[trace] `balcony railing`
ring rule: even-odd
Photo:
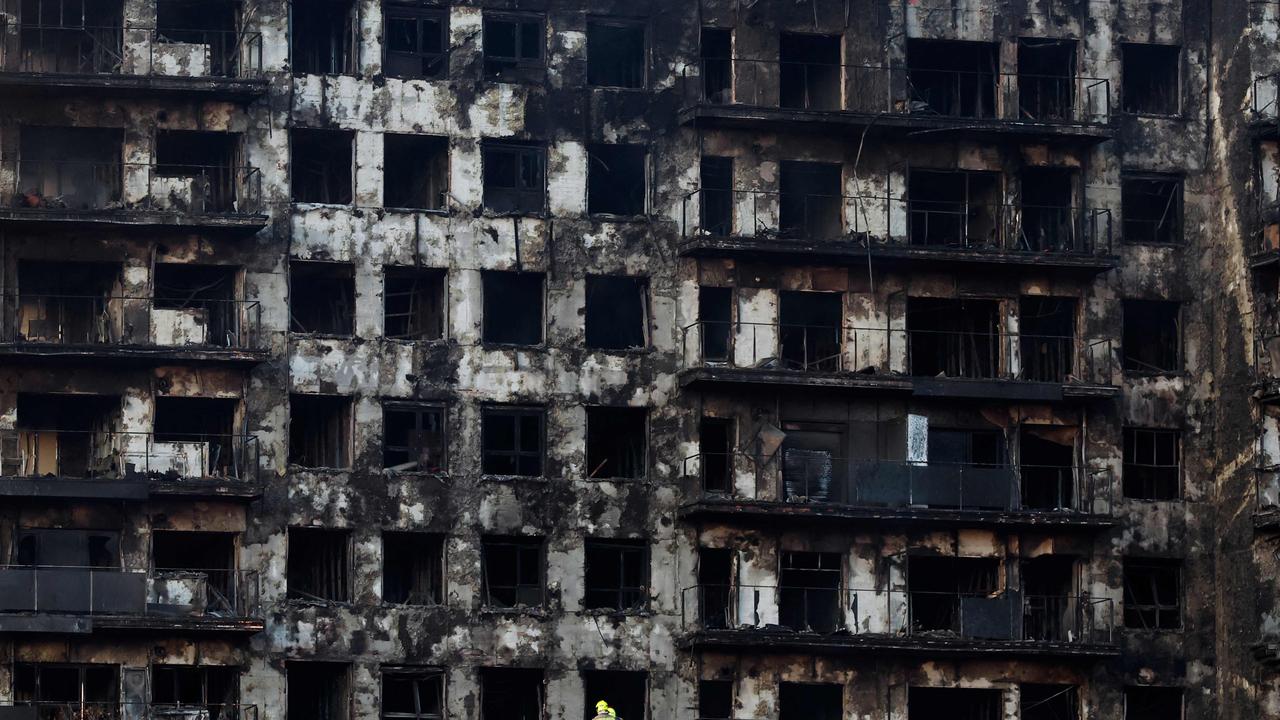
[[[812,373],[857,373],[863,375],[885,375],[1012,380],[1069,384],[1118,385],[1119,367],[1109,339],[1088,341],[1076,337],[982,332],[922,330],[722,321],[701,321],[685,327],[682,334],[684,359],[688,367],[716,366]]]
[[[59,295],[20,293],[0,296],[3,307],[0,342],[26,345],[93,346],[220,349],[253,351],[263,349],[261,333],[261,304],[256,301],[197,299],[179,301],[149,298]]]
[[[233,30],[169,29],[111,26],[65,25],[18,22],[9,17],[0,19],[0,73],[30,73],[34,74],[128,76],[217,79],[251,79],[263,77],[263,41],[260,33]]]
[[[201,570],[183,569],[142,571],[89,567],[0,565],[0,612],[87,615],[134,615],[170,617],[253,618],[262,617],[258,571],[252,570],[215,569]]]
[[[8,164],[3,170],[7,177],[3,195],[11,208],[27,212],[146,211],[188,216],[253,216],[263,213],[261,172],[248,166],[23,160]]]
[[[96,701],[15,701],[0,703],[0,720],[258,720],[257,706],[252,705],[217,703],[144,703]]]
[[[1111,122],[1110,84],[1107,79],[1083,77],[876,66],[782,61],[741,58],[702,59],[695,75],[693,70],[686,71],[685,79],[694,103],[858,114],[966,119],[1032,124],[1106,125]]]
[[[1035,595],[1012,589],[985,593],[965,593],[751,585],[703,585],[686,588],[682,594],[682,621],[686,630],[751,632],[780,630],[821,635],[841,634],[899,642],[902,638],[1012,641],[1030,644],[1109,645],[1116,642],[1114,604],[1111,599],[1077,595]]]
[[[1039,205],[990,204],[866,196],[831,195],[753,190],[722,190],[703,188],[688,194],[682,202],[682,237],[743,237],[812,243],[846,243],[858,246],[897,246],[922,249],[959,250],[976,253],[1021,253],[1054,256],[1112,255],[1112,217],[1109,209]]]
[[[8,477],[46,477],[111,480],[120,479],[196,480],[210,479],[256,482],[259,477],[259,446],[255,437],[247,435],[198,435],[189,433],[160,435],[140,432],[2,429],[0,433],[0,475]]]
[[[747,453],[704,453],[684,459],[684,476],[701,478],[702,491],[708,496],[744,498],[735,492],[738,478],[749,481],[754,491],[746,497],[760,497],[764,492],[781,502],[838,505],[865,508],[922,509],[964,512],[1014,512],[1041,515],[1111,514],[1109,473],[1088,468],[1029,464],[999,464],[881,461],[832,457],[827,451],[786,447],[766,459]]]

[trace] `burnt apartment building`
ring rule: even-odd
[[[589,720],[603,698],[626,720],[1280,720],[1280,1],[1252,0],[0,0],[0,720]]]

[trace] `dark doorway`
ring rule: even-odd
[[[1073,510],[1077,505],[1076,470],[1074,466],[1075,448],[1075,429],[1055,426],[1022,426],[1019,439],[1019,470],[1021,474],[1021,501],[1024,509],[1050,511]]]
[[[819,552],[784,552],[781,565],[779,595],[779,624],[798,632],[831,633],[844,626],[841,615],[840,588],[842,575],[840,554]]]
[[[843,298],[839,293],[785,291],[780,294],[779,309],[780,326],[779,333],[781,364],[785,369],[815,372],[833,372],[841,369]]]
[[[1039,167],[1024,169],[1022,173],[1022,218],[1021,231],[1016,249],[1037,252],[1069,252],[1083,248],[1083,240],[1077,236],[1076,226],[1077,209],[1073,207],[1073,190],[1075,182],[1075,171],[1068,168]]]
[[[731,358],[732,342],[732,311],[733,291],[731,287],[699,287],[699,319],[701,335],[701,359],[705,362],[729,362]]]
[[[1023,561],[1021,566],[1022,584],[1025,605],[1023,622],[1024,639],[1041,642],[1055,642],[1080,641],[1080,619],[1082,611],[1075,596],[1076,557],[1061,555],[1047,555]]]
[[[932,298],[909,298],[907,309],[907,328],[909,336],[909,360],[910,374],[919,377],[993,378],[997,376],[1001,359],[997,301]]]
[[[701,74],[703,85],[703,100],[715,104],[726,104],[732,102],[732,30],[728,28],[704,27],[701,31]]]
[[[1077,58],[1077,41],[1039,38],[1018,38],[1018,69],[1019,119],[1043,122],[1065,122],[1076,119],[1075,106],[1075,81]]]
[[[977,118],[992,118],[996,116],[996,91],[998,72],[998,47],[995,43],[940,40],[908,39],[907,46],[908,82],[910,87],[912,112],[952,117]]]
[[[789,109],[816,110],[838,110],[841,106],[840,80],[841,76],[841,36],[789,33],[782,33],[780,39],[779,98],[781,107]]]
[[[841,210],[841,197],[842,169],[840,164],[834,163],[799,161],[783,161],[780,165],[780,185],[779,230],[784,237],[811,240],[828,240],[840,237],[842,233]]]
[[[1074,374],[1076,310],[1077,303],[1074,298],[1035,296],[1023,296],[1020,301],[1019,315],[1020,327],[1020,348],[1023,379],[1040,382],[1064,383],[1070,381]]]
[[[732,614],[731,594],[733,590],[733,550],[725,548],[699,548],[698,581],[700,596],[700,612],[704,628],[709,630],[730,628],[736,626],[736,619]]]

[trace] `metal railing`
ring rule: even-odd
[[[1007,332],[946,331],[721,321],[700,321],[682,328],[682,349],[687,367],[718,366],[804,372],[1016,380],[1053,383],[1118,385],[1119,366],[1110,339],[1089,341],[1069,336],[1031,335]]]
[[[744,58],[703,58],[695,69],[685,69],[684,78],[691,103],[885,115],[989,120],[1012,123],[1108,125],[1111,120],[1110,82],[1106,79],[1075,76],[985,72],[943,69],[914,69],[906,67],[798,62]]]
[[[0,319],[0,342],[17,344],[85,346],[184,347],[253,350],[262,349],[260,302],[254,301],[204,299],[174,300],[118,296],[86,296],[19,293],[0,296],[3,307]]]
[[[0,701],[0,720],[258,720],[257,706],[226,703],[153,703],[105,701]]]
[[[773,455],[764,458],[748,453],[702,453],[684,458],[684,477],[700,478],[702,495],[743,497],[733,491],[738,477],[751,479],[754,492],[747,497],[769,496],[781,502],[827,504],[869,508],[933,509],[965,512],[1000,511],[1047,515],[1111,514],[1109,471],[1090,468],[1028,464],[999,464],[881,461],[835,457],[825,451],[785,447]]]
[[[6,164],[7,186],[1,193],[11,207],[26,211],[156,211],[183,215],[236,216],[258,215],[265,211],[262,201],[262,176],[257,168],[245,166],[32,160],[20,160]]]
[[[104,480],[142,478],[169,479],[216,479],[253,482],[259,479],[259,445],[255,436],[178,433],[166,434],[104,430],[56,430],[0,429],[0,475],[11,477],[46,477],[96,479]]]
[[[997,640],[1042,644],[1108,645],[1116,643],[1114,600],[1083,595],[1037,595],[1009,589],[984,593],[960,593],[899,590],[706,584],[683,589],[681,602],[682,624],[685,629],[732,631],[781,631],[822,634],[845,633],[856,636],[877,636],[891,638]]]
[[[161,29],[142,27],[27,23],[0,16],[0,72],[63,75],[88,75],[251,79],[263,77],[263,41],[261,33],[235,30],[187,29]]]
[[[159,569],[148,571],[111,568],[35,565],[0,565],[0,612],[24,612],[84,615],[137,615],[183,617],[254,618],[262,615],[259,576],[257,570],[213,569]]]
[[[1022,204],[988,204],[871,196],[830,195],[756,190],[723,190],[700,188],[682,198],[681,237],[743,237],[825,243],[850,243],[862,247],[874,245],[1048,255],[1112,255],[1112,217],[1110,209]]]

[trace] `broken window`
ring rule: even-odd
[[[389,402],[383,405],[383,468],[399,472],[420,472],[441,473],[446,471],[445,407],[438,405],[427,405],[415,403]]]
[[[1183,181],[1180,176],[1170,175],[1145,174],[1141,175],[1127,175],[1122,177],[1121,196],[1123,227],[1123,239],[1129,243],[1162,244],[1180,244],[1183,239]]]
[[[446,11],[415,7],[413,2],[387,2],[384,8],[384,23],[385,45],[384,72],[388,77],[412,79],[431,79],[443,77],[447,71],[448,31],[448,15]]]
[[[110,396],[19,393],[17,397],[17,433],[0,435],[5,440],[0,452],[5,461],[4,474],[19,475],[53,475],[61,477],[92,477],[117,474],[128,469],[120,466],[111,441],[112,433],[120,411],[120,398]]]
[[[350,467],[352,423],[350,397],[306,394],[290,394],[290,464],[308,468],[345,468]]]
[[[910,244],[916,245],[1002,249],[1000,232],[1001,178],[999,173],[981,171],[935,170],[912,168],[908,175],[907,196]]]
[[[546,43],[543,18],[539,16],[525,15],[485,14],[483,24],[484,69],[486,77],[508,81],[519,80],[534,80],[540,77],[544,70],[544,50]]]
[[[415,210],[441,210],[445,208],[448,191],[448,139],[440,136],[386,133],[383,137],[384,143],[384,207],[389,208]]]
[[[730,493],[733,488],[732,476],[733,456],[733,420],[705,416],[701,419],[699,435],[700,454],[703,488],[704,492],[713,493]]]
[[[1019,120],[1032,120],[1046,122],[1062,122],[1075,120],[1075,81],[1077,58],[1076,41],[1044,38],[1018,38],[1018,80]]]
[[[119,313],[118,300],[122,271],[119,263],[55,262],[20,260],[18,266],[18,284],[19,292],[15,331],[18,340],[32,343],[94,344],[111,342],[119,337],[114,316]]]
[[[237,714],[235,708],[238,702],[239,668],[218,666],[151,665],[151,698],[153,705],[166,705],[202,708],[209,720],[233,720]]]
[[[1126,113],[1153,115],[1177,115],[1180,111],[1180,74],[1181,50],[1179,46],[1131,43],[1121,43],[1122,61],[1123,107]]]
[[[90,568],[117,568],[121,567],[120,533],[116,531],[68,529],[18,529],[14,531],[14,564],[20,566]]]
[[[488,475],[541,476],[543,472],[544,422],[544,411],[540,408],[502,407],[487,407],[482,410],[482,471]]]
[[[843,295],[838,293],[785,291],[780,293],[779,308],[779,348],[782,367],[786,369],[816,372],[833,372],[842,368],[843,322]]]
[[[1140,559],[1125,559],[1124,564],[1124,622],[1126,628],[1152,630],[1174,630],[1182,628],[1182,596],[1181,563],[1175,560],[1144,558]]]
[[[586,277],[585,342],[587,348],[607,350],[623,350],[642,349],[648,346],[648,279],[644,277],[622,276],[592,276]]]
[[[1078,686],[1055,684],[1024,683],[1019,686],[1020,706],[1020,720],[1076,720],[1080,717],[1079,702],[1079,691]]]
[[[700,38],[700,47],[701,75],[703,86],[703,100],[716,104],[726,104],[732,102],[733,67],[732,62],[732,37],[733,33],[732,28],[702,27]]]
[[[588,145],[588,213],[595,214],[637,216],[645,213],[646,197],[646,166],[647,148],[642,145],[597,143]]]
[[[445,321],[445,271],[427,268],[388,266],[384,270],[384,336],[391,339],[408,340],[437,340],[443,338]]]
[[[290,132],[291,197],[294,202],[347,205],[353,201],[353,151],[355,135],[353,131],[294,128]]]
[[[731,359],[733,290],[727,287],[713,287],[701,286],[699,290],[699,303],[698,312],[701,348],[701,359],[705,362],[727,362]]]
[[[1180,720],[1183,716],[1183,689],[1177,687],[1127,686],[1124,690],[1124,720]]]
[[[286,664],[287,717],[297,720],[346,720],[350,715],[351,683],[351,669],[348,663],[288,660]]]
[[[99,210],[117,207],[123,199],[123,133],[117,129],[74,127],[50,127],[24,126],[19,129],[18,192],[12,201],[20,208],[47,209]]]
[[[257,328],[256,306],[236,302],[239,271],[234,266],[203,265],[184,263],[156,263],[153,273],[154,300],[152,316],[151,341],[159,345],[211,345],[219,347],[248,347],[253,342]]]
[[[733,694],[733,682],[726,680],[700,680],[698,684],[698,720],[728,720],[732,718],[734,705]]]
[[[382,535],[383,559],[383,601],[392,604],[415,605],[440,605],[444,600],[444,542],[440,535],[418,532],[384,531]]]
[[[349,337],[353,332],[355,294],[354,267],[349,263],[315,262],[292,260],[289,264],[289,306],[292,332]]]
[[[807,632],[832,633],[844,625],[840,609],[839,591],[841,580],[841,556],[837,553],[811,552],[784,552],[782,557],[779,586],[779,624],[796,631]]]
[[[830,240],[842,236],[842,166],[837,163],[798,161],[782,161],[780,165],[779,194],[779,232],[784,237],[809,240]]]
[[[708,235],[723,237],[733,235],[733,208],[734,202],[733,179],[733,159],[729,157],[702,156],[700,166],[701,186],[699,192],[700,231]]]
[[[626,407],[586,407],[587,429],[586,457],[587,463],[587,478],[619,478],[636,479],[645,477],[647,465],[646,457],[647,441],[647,409]]]
[[[443,707],[445,674],[442,669],[406,666],[383,666],[381,670],[381,717],[385,720],[441,720],[444,716]]]
[[[542,720],[544,713],[545,691],[543,670],[539,669],[485,667],[479,669],[481,704],[480,720]]]
[[[995,558],[951,557],[932,557],[910,556],[908,560],[907,586],[912,633],[947,632],[971,636],[980,628],[966,627],[963,621],[967,614],[975,618],[984,610],[1006,619],[1011,616],[1012,610],[1008,608],[979,607],[978,603],[985,601],[999,603],[1004,599],[994,597],[999,587],[998,579],[1000,562]],[[1006,634],[1007,626],[987,628],[994,635]],[[962,596],[970,601],[962,603]]]
[[[239,175],[237,166],[240,138],[238,134],[223,132],[163,130],[155,132],[155,164],[153,178],[168,178],[182,182],[185,186],[162,185],[154,188],[176,205],[175,209],[198,213],[231,212],[237,210]]]
[[[1167,301],[1125,300],[1123,304],[1123,366],[1125,371],[1142,374],[1165,374],[1178,373],[1182,368],[1180,303]]]
[[[648,675],[643,671],[597,670],[582,670],[585,720],[590,720],[596,715],[595,706],[597,699],[606,698],[611,708],[615,710],[618,717],[624,720],[645,720],[648,715],[647,693]]]
[[[1014,249],[1038,252],[1070,252],[1084,248],[1083,239],[1076,235],[1077,224],[1076,220],[1077,208],[1073,207],[1073,190],[1075,183],[1075,171],[1068,168],[1046,167],[1024,168],[1021,178],[1021,225]]]
[[[359,35],[360,23],[358,4],[352,0],[295,0],[291,5],[291,25],[290,32],[293,74],[354,75],[358,72],[360,39]]]
[[[996,87],[999,67],[997,43],[941,40],[907,39],[908,83],[911,95],[911,112],[952,117],[977,118],[996,118]]]
[[[483,342],[507,345],[537,345],[543,342],[544,321],[543,274],[533,273],[498,271],[482,271],[483,297]]]
[[[585,592],[582,606],[589,610],[608,610],[624,612],[642,609],[647,604],[648,562],[648,544],[642,540],[599,540],[587,539],[585,543]]]
[[[779,98],[781,108],[811,110],[838,110],[841,106],[841,36],[789,33],[782,33],[780,39]]]
[[[350,561],[350,533],[345,530],[306,528],[289,528],[287,542],[287,597],[291,599],[344,602],[348,601],[350,593],[349,565]]]
[[[240,585],[236,572],[236,535],[231,533],[192,531],[152,531],[152,565],[158,577],[170,572],[187,582],[194,573],[202,576],[204,610],[206,614],[240,615],[242,595],[239,591]]]
[[[845,499],[847,470],[843,451],[847,446],[847,427],[843,424],[806,421],[787,421],[782,424],[785,435],[782,448],[782,475],[784,496],[788,501],[809,502],[839,502]]]
[[[646,34],[644,25],[632,23],[619,23],[594,20],[588,22],[587,37],[588,69],[588,84],[597,87],[643,88],[646,81]]]
[[[482,537],[482,560],[484,605],[493,608],[540,608],[544,601],[544,559],[543,540],[539,538],[517,537]]]
[[[844,719],[843,706],[843,688],[840,684],[781,682],[779,688],[779,720],[840,720]]]
[[[1074,375],[1075,335],[1077,303],[1074,298],[1035,296],[1024,296],[1020,299],[1019,312],[1019,345],[1023,379],[1031,381],[1061,383],[1066,382]]]
[[[1135,499],[1164,501],[1180,499],[1181,478],[1180,463],[1180,444],[1181,434],[1178,430],[1126,427],[1123,432],[1123,460],[1122,471],[1124,496]]]
[[[1023,598],[1022,638],[1039,642],[1071,642],[1080,638],[1082,621],[1079,615],[1082,611],[1077,600],[1075,589],[1077,558],[1069,555],[1046,554],[1022,561],[1020,570]]]
[[[1004,717],[1002,691],[995,689],[941,688],[910,687],[908,693],[908,720],[935,720],[940,717],[950,720],[999,720]]]
[[[9,28],[13,27],[15,19],[19,19],[18,28],[22,62],[18,68],[23,72],[93,74],[121,72],[123,54],[122,47],[123,3],[119,0],[22,0],[8,4]]]
[[[66,708],[56,714],[41,714],[40,717],[114,717],[118,710],[114,707],[120,702],[119,666],[104,664],[33,663],[16,662],[13,666],[13,701],[21,703],[47,703],[59,709]]]
[[[1069,510],[1078,508],[1076,484],[1075,449],[1076,428],[1046,425],[1023,425],[1019,434],[1019,471],[1021,475],[1021,499],[1023,508],[1037,510]]]
[[[734,581],[734,550],[726,548],[710,548],[704,547],[698,549],[698,572],[699,610],[703,625],[707,630],[728,629],[735,626],[735,619],[732,615],[736,606],[732,600]]]
[[[218,398],[161,396],[155,399],[154,441],[145,459],[146,466],[134,468],[138,471],[173,475],[186,478],[196,478],[214,476],[237,477],[246,459],[239,456],[244,450],[243,443],[238,441],[235,422],[238,400],[231,398]]]
[[[497,213],[541,213],[545,204],[545,148],[540,145],[510,141],[497,142],[489,141],[482,146],[484,208]]]
[[[908,299],[907,318],[909,374],[920,377],[939,377],[992,378],[997,376],[1000,361],[999,302],[992,300],[967,300],[913,297]]]

